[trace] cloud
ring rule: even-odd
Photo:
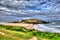
[[[3,15],[9,16],[13,16],[20,17],[20,18],[24,16],[25,17],[38,18],[35,16],[38,15],[42,16],[40,15],[43,15],[43,17],[41,17],[41,19],[43,19],[45,18],[47,20],[60,20],[59,16],[60,18],[59,14],[60,16],[60,0],[0,0],[0,15],[5,16]],[[38,16],[39,20],[40,18],[39,16]],[[51,17],[51,15],[52,15],[52,16]],[[58,16],[57,17],[57,15],[58,15]],[[32,17],[32,16],[33,16],[34,17]]]

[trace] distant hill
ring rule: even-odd
[[[20,21],[26,23],[37,24],[45,24],[50,22],[46,22],[42,20],[34,19],[28,19]]]

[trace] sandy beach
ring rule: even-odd
[[[0,23],[2,25],[12,26],[16,26],[25,27],[27,29],[33,29],[34,24],[33,26],[33,24],[21,23]]]

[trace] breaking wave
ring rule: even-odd
[[[58,26],[59,25],[55,25],[49,24],[51,25],[47,24],[43,25],[45,24],[37,24],[39,25],[34,25],[33,28],[37,30],[45,32],[49,32],[60,33],[60,28],[59,30],[60,26],[60,25]],[[49,25],[49,26],[48,27],[48,25]]]

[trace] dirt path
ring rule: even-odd
[[[35,37],[33,37],[30,39],[28,40],[37,40],[37,37],[33,36]]]
[[[0,24],[4,25],[13,26],[20,26],[24,27],[28,29],[33,29],[34,24],[33,26],[33,24],[21,23],[0,23]]]

